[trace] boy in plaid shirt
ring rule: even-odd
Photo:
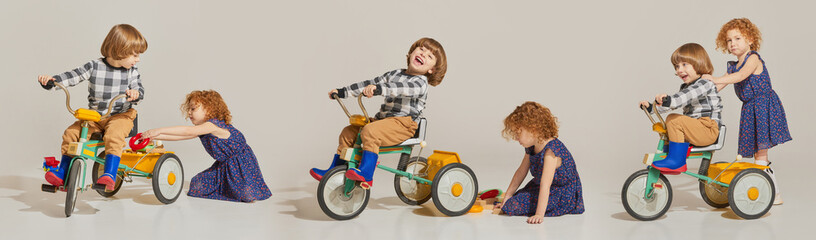
[[[687,171],[686,160],[690,144],[697,146],[706,146],[714,143],[719,135],[719,125],[722,106],[716,85],[711,80],[700,78],[705,74],[710,74],[714,71],[711,62],[704,48],[697,43],[689,43],[680,47],[672,54],[671,61],[675,69],[675,74],[683,80],[680,91],[670,96],[663,94],[656,95],[655,100],[658,104],[658,111],[663,112],[678,108],[683,106],[683,115],[677,114],[670,114],[666,119],[666,125],[669,141],[667,157],[663,160],[655,162],[651,165],[665,173],[678,173]],[[651,104],[643,100],[639,105],[646,106],[651,112]]]
[[[118,100],[115,104],[109,117],[89,126],[89,133],[105,131],[103,139],[105,146],[105,172],[95,183],[106,185],[106,190],[110,191],[114,188],[120,157],[125,146],[125,139],[133,126],[133,121],[137,115],[137,111],[131,107],[143,98],[144,90],[135,64],[140,61],[139,55],[145,52],[148,46],[145,39],[137,29],[127,24],[119,24],[112,28],[103,42],[101,49],[103,57],[89,62],[73,70],[54,76],[42,75],[38,76],[38,81],[44,86],[50,81],[55,81],[67,86],[74,86],[87,79],[89,92],[88,98],[89,108],[98,112],[104,114],[111,99],[117,95],[124,94],[128,96],[126,100]],[[62,159],[58,169],[47,172],[45,177],[48,182],[55,186],[63,185],[64,174],[73,157],[66,155],[69,143],[79,141],[81,129],[81,121],[77,121],[65,130],[61,147]]]
[[[343,88],[334,89],[329,92],[330,99],[335,92],[339,97],[344,98],[347,92],[354,96],[362,94],[369,98],[376,94],[382,94],[385,98],[385,102],[381,105],[380,110],[374,117],[372,122],[361,128],[350,125],[343,129],[339,138],[339,145],[329,168],[325,170],[314,168],[310,169],[310,175],[319,181],[327,171],[338,165],[343,165],[343,160],[339,159],[339,155],[343,149],[351,147],[354,143],[359,132],[362,139],[363,155],[359,167],[347,170],[346,176],[352,180],[365,182],[368,186],[372,185],[373,173],[377,164],[379,146],[389,146],[398,144],[413,136],[418,126],[416,122],[422,113],[427,97],[428,85],[435,86],[440,84],[445,75],[447,67],[446,56],[443,48],[439,42],[430,38],[421,38],[410,47],[407,57],[407,69],[399,69],[388,72],[371,80],[362,81]]]

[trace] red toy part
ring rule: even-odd
[[[50,167],[57,167],[59,165],[59,161],[57,161],[55,157],[45,157],[45,164]]]
[[[486,199],[498,197],[500,193],[500,190],[496,189],[491,189],[493,190],[488,190],[481,194],[478,198],[483,200]]]
[[[150,139],[148,138],[143,140],[139,140],[141,137],[141,133],[138,133],[138,134],[130,139],[129,144],[130,148],[134,151],[138,151],[143,149],[150,143]]]

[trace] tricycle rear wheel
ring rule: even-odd
[[[117,169],[117,175],[115,181],[114,190],[109,192],[104,189],[96,189],[96,192],[105,197],[111,197],[115,195],[120,189],[122,185],[123,181],[123,175]],[[92,177],[93,183],[96,183],[97,179],[104,174],[104,164],[100,164],[99,162],[94,162],[92,172]]]
[[[728,197],[731,208],[735,214],[744,219],[756,219],[766,214],[773,204],[775,196],[775,190],[774,185],[769,175],[762,170],[754,168],[750,168],[741,171],[735,176],[729,185]]]
[[[728,188],[715,183],[708,184],[703,180],[699,180],[699,188],[702,199],[709,205],[715,208],[724,208],[729,206],[728,197]],[[714,176],[709,175],[709,168],[710,164],[707,163],[711,160],[704,159],[700,167],[699,174],[704,176],[708,176],[713,178]],[[713,164],[725,163],[722,161]]]
[[[394,185],[397,195],[401,201],[409,205],[420,205],[428,201],[431,197],[431,185],[419,183],[415,180],[411,180],[406,177],[396,174],[394,180]],[[410,173],[417,177],[427,178],[427,159],[423,157],[412,157],[408,154],[403,154],[398,165],[397,170],[398,170]]]
[[[431,188],[431,192],[435,206],[441,212],[449,216],[458,216],[468,212],[475,202],[478,191],[478,184],[475,175],[471,169],[462,163],[451,163],[441,168],[435,176]]]
[[[170,153],[166,153],[161,155],[155,164],[152,174],[152,185],[154,194],[159,201],[165,204],[173,203],[180,196],[184,183],[184,173],[181,161],[179,159],[175,154]]]

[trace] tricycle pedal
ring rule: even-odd
[[[47,192],[54,193],[56,192],[58,187],[52,185],[46,184],[42,184],[41,189],[43,192]]]
[[[97,190],[108,192],[110,192],[106,190],[106,185],[104,184],[93,184],[92,187],[92,189]]]

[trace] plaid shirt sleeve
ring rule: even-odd
[[[56,79],[55,81],[64,85],[70,86],[74,86],[84,81],[89,79],[91,75],[91,71],[94,67],[95,61],[90,61],[82,66],[66,72],[52,76]]]
[[[385,82],[378,85],[383,89],[382,95],[388,97],[416,97],[422,95],[427,92],[428,84],[427,79],[423,77],[418,76],[414,76],[405,81],[401,82]]]
[[[370,80],[367,80],[352,84],[344,88],[350,93],[350,95],[355,97],[362,93],[362,91],[366,86],[371,85],[378,85],[387,82],[387,79],[396,74],[399,73],[399,70],[395,70],[393,71],[387,72],[382,75]]]
[[[132,72],[129,77],[129,82],[128,87],[129,89],[138,90],[139,94],[139,96],[136,100],[132,101],[133,103],[141,101],[144,97],[144,89],[142,86],[141,82],[140,75],[138,72],[136,67],[134,65]]]
[[[678,92],[670,96],[670,108],[673,109],[684,106],[688,104],[693,100],[701,97],[707,95],[708,92],[716,87],[714,83],[709,80],[699,79],[701,80],[696,81],[687,87],[682,89]]]

